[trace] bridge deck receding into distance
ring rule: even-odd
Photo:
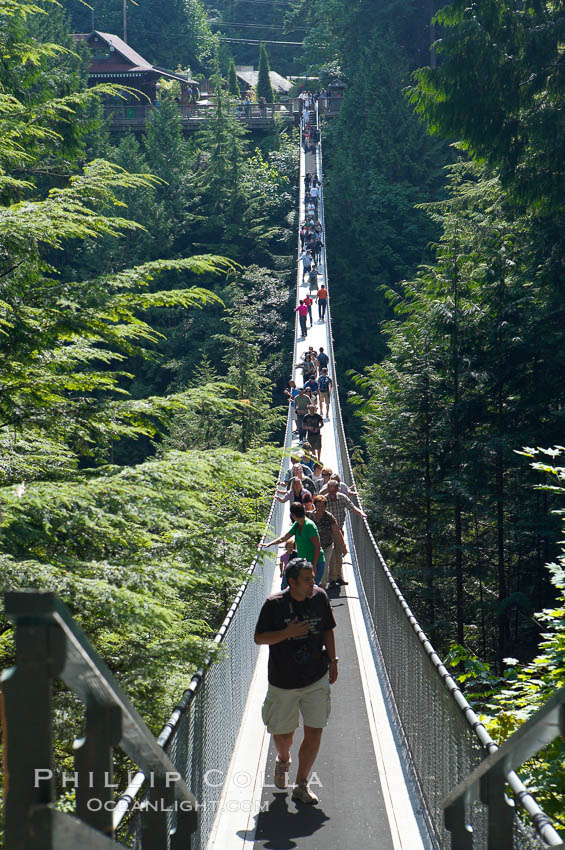
[[[402,760],[381,686],[360,601],[353,560],[347,555],[344,562],[344,575],[349,584],[328,592],[337,627],[335,633],[340,675],[332,688],[332,711],[313,770],[311,785],[321,800],[317,806],[304,806],[291,800],[291,789],[282,791],[273,786],[273,773],[276,750],[261,720],[261,706],[266,691],[268,647],[261,647],[237,743],[218,807],[218,812],[206,850],[335,850],[350,847],[360,850],[431,850],[403,768]],[[305,340],[296,335],[293,365],[300,362],[301,354],[310,345],[330,351],[330,323],[320,323],[314,314],[314,322]],[[322,433],[322,461],[340,472],[333,406]],[[319,168],[320,154],[301,154],[300,185],[300,204],[303,211],[303,178],[306,171],[313,172]],[[302,732],[299,727],[291,752],[293,760],[289,780],[294,781]],[[301,287],[301,268],[297,276],[297,298],[306,293],[308,287]],[[280,580],[276,569],[272,593],[280,588]],[[290,526],[288,509],[285,513],[284,530]],[[321,269],[326,280],[325,253]],[[351,541],[346,532],[346,541],[351,552]],[[329,287],[331,308],[331,281]]]

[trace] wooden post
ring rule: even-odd
[[[5,803],[9,782],[9,776],[7,770],[7,747],[8,743],[7,738],[7,732],[3,690],[0,688],[0,731],[2,746],[2,774],[4,778],[3,787],[3,799]]]
[[[22,850],[27,847],[30,814],[33,806],[49,804],[55,800],[54,768],[52,750],[52,681],[61,674],[65,659],[65,636],[57,625],[36,624],[32,623],[16,627],[16,665],[3,673],[2,680],[5,714],[4,727],[6,731],[7,747],[5,777],[9,777],[9,786],[5,800],[5,850]]]

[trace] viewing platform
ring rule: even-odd
[[[231,105],[232,113],[250,129],[271,129],[277,121],[298,125],[301,109],[301,101],[297,98],[281,102],[262,105],[253,102],[246,108],[244,104]],[[160,106],[153,104],[118,103],[104,106],[104,117],[110,120],[110,131],[115,132],[143,132],[148,122],[152,121],[154,112]],[[205,120],[213,115],[216,109],[216,103],[211,99],[205,102],[193,104],[179,104],[178,108],[183,132],[189,133],[197,130]],[[322,117],[331,118],[339,114],[343,97],[338,97],[319,98],[319,112]]]

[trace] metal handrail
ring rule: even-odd
[[[66,685],[78,696],[85,705],[110,705],[118,707],[122,714],[122,734],[120,745],[131,759],[146,771],[163,777],[167,774],[176,773],[175,767],[158,744],[153,735],[103,660],[92,647],[84,633],[73,619],[69,610],[54,591],[25,590],[7,591],[4,596],[6,616],[17,626],[21,624],[29,625],[30,621],[58,625],[65,637],[66,647],[64,667],[60,675]],[[175,798],[195,804],[195,797],[180,779],[175,786]]]
[[[492,824],[489,831],[489,850],[500,850],[504,836],[500,835],[500,826],[506,826],[505,819],[508,815],[504,787],[507,782],[522,807],[528,812],[540,836],[550,847],[565,847],[564,843],[554,829],[548,816],[542,811],[515,772],[522,764],[559,736],[565,737],[565,687],[562,687],[498,749],[493,750],[489,756],[446,797],[443,804],[446,826],[452,834],[452,850],[465,850],[472,847],[472,835],[467,828],[465,812],[472,802],[480,801],[489,807],[489,820]]]

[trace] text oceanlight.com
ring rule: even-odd
[[[126,800],[110,801],[103,801],[97,798],[90,798],[87,802],[88,811],[97,812],[102,810],[109,811],[134,811],[138,810],[144,812],[202,812],[208,810],[235,813],[240,812],[251,813],[269,812],[269,801],[253,800],[231,800],[179,801],[168,803],[164,800],[150,801],[135,801],[130,805]]]

